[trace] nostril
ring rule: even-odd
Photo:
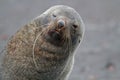
[[[59,20],[58,23],[58,27],[61,28],[65,26],[65,21],[63,20]]]

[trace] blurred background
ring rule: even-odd
[[[120,80],[120,0],[0,0],[0,51],[4,48],[10,36],[12,36],[19,28],[44,12],[45,10],[54,5],[62,4],[63,5],[67,5],[73,7],[81,16],[85,24],[85,33],[83,41],[79,47],[76,51],[75,62],[73,70],[71,75],[70,76],[69,80]]]

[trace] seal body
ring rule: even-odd
[[[83,36],[84,28],[84,26],[82,20],[79,15],[74,9],[67,6],[59,5],[58,6],[54,6],[49,9],[39,16],[23,27],[16,32],[15,35],[12,36],[7,45],[5,50],[5,54],[2,66],[3,66],[2,80],[67,80],[69,74],[72,68],[74,61],[73,63],[74,57],[74,52],[77,47],[81,41]]]

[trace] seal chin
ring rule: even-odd
[[[56,29],[50,29],[47,33],[45,37],[46,40],[52,44],[56,46],[62,46],[62,43],[61,45],[62,41],[63,35],[61,31],[59,31]]]
[[[48,34],[50,37],[51,39],[52,37],[53,41],[55,41],[60,42],[62,38],[62,33],[58,32],[60,31],[54,30],[50,30],[49,29]]]

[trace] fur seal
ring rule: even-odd
[[[11,37],[5,49],[5,54],[2,65],[3,67],[2,80],[67,80],[68,77],[72,68],[74,61],[74,57],[75,53],[74,52],[77,47],[80,43],[82,39],[84,31],[84,25],[82,20],[79,14],[72,8],[67,6],[61,5],[57,5],[50,8],[42,14],[20,29]]]

